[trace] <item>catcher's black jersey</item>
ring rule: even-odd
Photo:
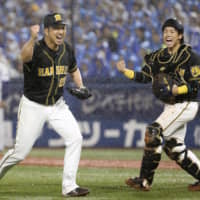
[[[35,44],[34,49],[33,56],[31,61],[23,64],[24,78],[24,95],[31,100],[45,105],[51,105],[55,103],[63,94],[63,87],[66,80],[66,76],[68,72],[70,73],[74,72],[77,68],[76,61],[74,53],[69,44],[65,42],[61,45],[59,47],[58,51],[54,51],[48,48],[43,38]]]
[[[156,75],[160,73],[164,73],[172,75],[175,79],[181,80],[180,84],[188,84],[192,87],[197,87],[198,83],[200,79],[200,57],[194,52],[192,50],[190,46],[184,44],[182,45],[181,45],[176,54],[172,55],[169,54],[167,48],[163,48],[156,51],[145,56],[145,64],[141,72],[137,72],[136,74],[135,81],[145,83],[152,81],[155,76]],[[195,96],[197,94],[193,94],[189,93],[186,95],[180,95],[175,98],[177,98],[177,102],[180,102],[185,100],[189,100]]]

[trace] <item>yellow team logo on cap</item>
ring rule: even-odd
[[[56,14],[55,16],[54,14],[55,21],[61,21],[62,19],[61,15],[60,14]]]

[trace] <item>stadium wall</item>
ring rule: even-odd
[[[163,109],[163,104],[159,101],[155,99],[151,93],[151,89],[150,85],[138,85],[129,81],[115,79],[111,81],[110,79],[104,80],[92,80],[87,80],[86,84],[92,91],[93,95],[88,101],[81,101],[71,96],[66,90],[64,93],[64,98],[78,121],[84,138],[83,145],[85,147],[97,147],[120,148],[144,147],[144,135],[146,124],[153,122]],[[12,137],[15,138],[16,133],[17,113],[19,102],[23,89],[22,80],[14,80],[12,81],[3,83],[3,98],[7,105],[7,107],[4,112],[4,123],[11,125],[7,128],[12,132]],[[40,137],[35,143],[35,147],[60,147],[64,146],[63,140],[56,134],[48,124],[46,124]],[[196,117],[190,124],[189,122],[186,139],[186,144],[191,148],[200,148],[200,119],[198,113]]]

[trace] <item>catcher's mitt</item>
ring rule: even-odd
[[[80,87],[82,88],[67,88],[67,89],[71,95],[76,96],[77,98],[82,100],[87,99],[92,96],[91,92],[85,87]]]
[[[172,88],[174,84],[178,86],[179,85],[178,81],[171,76],[171,75],[163,73],[159,73],[154,77],[152,86],[153,94],[159,99],[165,103],[169,104],[173,104],[176,103],[176,98],[172,93]]]

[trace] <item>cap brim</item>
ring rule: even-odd
[[[52,26],[53,26],[66,25],[66,23],[64,22],[56,22],[58,23],[53,23]]]

